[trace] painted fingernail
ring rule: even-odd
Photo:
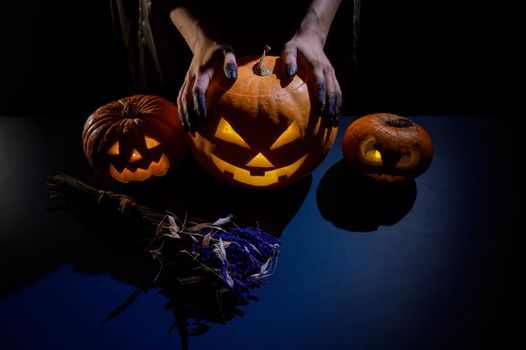
[[[227,64],[225,71],[228,79],[236,79],[237,77],[237,67],[235,64],[229,63],[231,64]]]
[[[288,66],[287,68],[286,66],[286,73],[287,77],[292,77],[295,73],[292,67]]]

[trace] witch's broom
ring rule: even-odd
[[[214,222],[197,222],[180,219],[170,212],[163,213],[139,204],[130,196],[94,188],[71,176],[60,174],[49,178],[47,184],[51,199],[62,198],[69,202],[93,205],[111,213],[119,214],[126,219],[141,221],[148,232],[148,253],[160,263],[160,273],[163,267],[184,259],[191,264],[196,272],[213,276],[243,300],[248,301],[250,289],[259,286],[272,274],[279,254],[279,243],[276,238],[255,227],[237,227],[232,220],[234,215],[229,215]]]

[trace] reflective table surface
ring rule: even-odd
[[[435,152],[431,166],[424,174],[401,186],[389,187],[374,185],[353,175],[343,162],[340,144],[344,130],[356,117],[342,118],[336,141],[327,157],[311,176],[283,190],[247,191],[216,182],[190,160],[185,170],[142,185],[116,185],[98,177],[89,166],[82,150],[81,134],[84,118],[5,117],[0,117],[0,337],[3,349],[318,349],[478,349],[486,345],[511,350],[519,333],[519,302],[524,297],[519,286],[524,264],[519,258],[518,209],[518,143],[513,124],[502,117],[409,117],[424,127],[432,137]],[[256,223],[279,238],[281,251],[276,269],[266,284],[252,291],[256,299],[245,305],[221,305],[213,302],[200,302],[196,290],[188,295],[173,294],[169,289],[149,287],[158,269],[139,241],[118,222],[50,201],[46,186],[47,177],[60,173],[72,175],[96,187],[129,193],[140,202],[157,208],[210,219],[232,214],[242,223]]]

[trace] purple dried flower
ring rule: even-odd
[[[219,219],[212,223],[182,223],[170,212],[159,224],[156,231],[156,236],[150,244],[158,248],[149,250],[157,252],[156,258],[161,262],[161,266],[172,263],[171,258],[180,259],[178,252],[183,252],[195,262],[197,270],[215,275],[229,288],[246,302],[250,296],[250,290],[264,283],[274,270],[279,252],[279,241],[274,237],[256,227],[237,227],[232,221],[232,215]]]

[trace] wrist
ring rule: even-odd
[[[206,51],[212,50],[216,50],[220,45],[217,41],[213,39],[204,32],[202,31],[197,34],[196,35],[194,39],[192,44],[190,46],[191,50],[194,55],[202,53]]]
[[[303,22],[295,34],[295,38],[303,41],[307,41],[316,44],[321,45],[319,46],[324,47],[327,36],[327,34],[320,30],[318,26],[311,24],[307,24]]]
[[[325,44],[327,38],[328,30],[324,28],[326,27],[322,20],[315,11],[311,11],[303,20],[295,35],[298,38],[303,38],[307,39],[312,42],[313,40],[318,43],[323,47]]]

